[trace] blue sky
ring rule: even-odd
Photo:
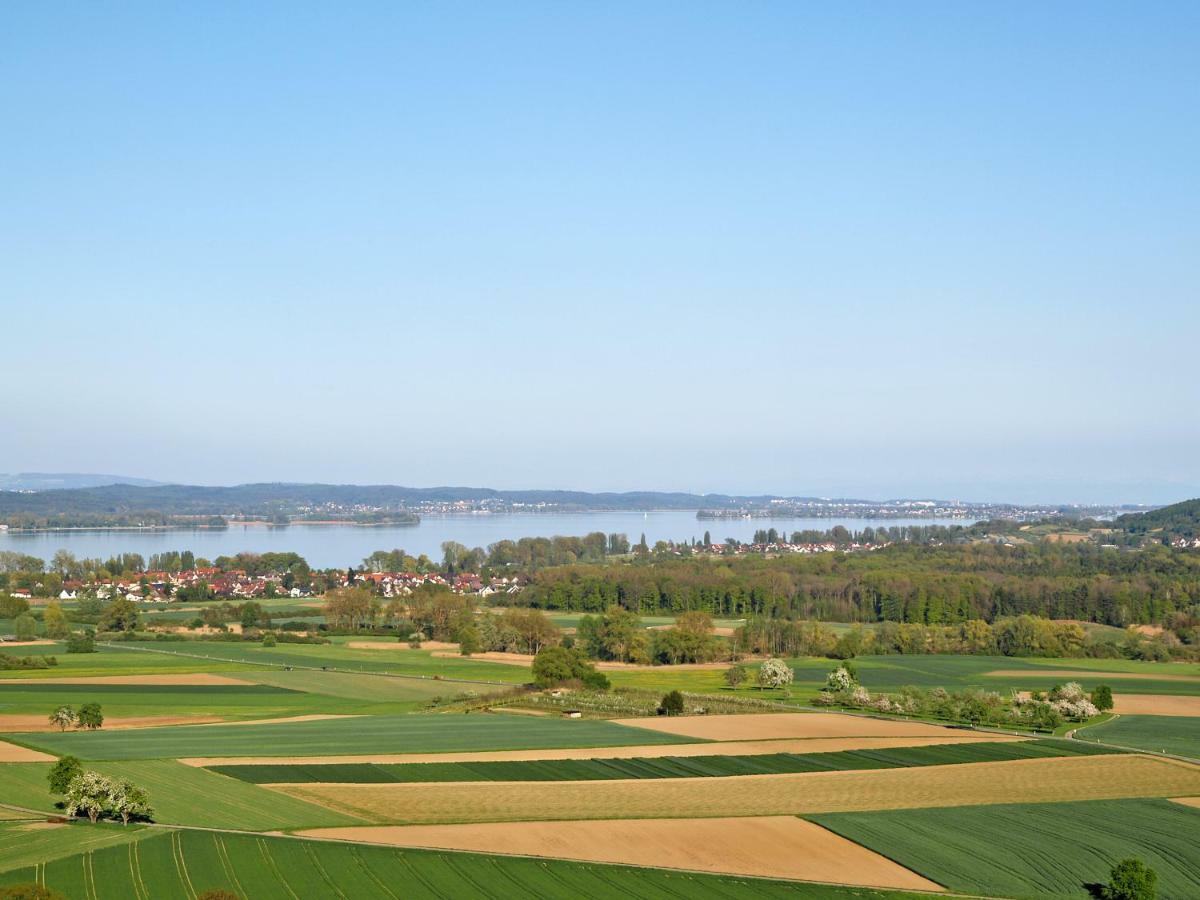
[[[0,14],[0,332],[0,383],[10,438],[0,446],[0,471],[107,471],[197,483],[298,480],[1080,501],[1165,501],[1200,494],[1200,291],[1200,124],[1200,8],[1193,4],[510,3],[466,4],[8,4]]]

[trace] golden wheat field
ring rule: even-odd
[[[271,785],[274,790],[381,823],[411,824],[568,819],[662,818],[784,815],[905,808],[1143,797],[1174,797],[1200,794],[1200,767],[1176,761],[1133,755],[1106,756],[993,762],[885,770],[705,778],[587,782],[529,782]]]

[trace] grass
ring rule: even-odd
[[[69,896],[113,900],[195,896],[208,889],[225,889],[247,900],[328,896],[372,900],[474,897],[501,898],[524,896],[569,900],[579,897],[711,900],[844,900],[903,900],[920,896],[901,892],[829,886],[539,859],[389,848],[284,838],[262,837],[213,832],[165,831],[130,831],[136,841],[50,861],[42,867],[26,863],[23,868],[0,865],[0,885],[39,881]],[[75,839],[86,826],[72,826],[69,831]]]
[[[1062,802],[1079,800],[1200,795],[1200,768],[1138,755],[1110,755],[910,768],[776,775],[769,778],[691,778],[626,781],[285,785],[271,790],[324,804],[384,824],[434,824],[463,822],[789,815],[1014,802]]]
[[[157,760],[101,763],[88,766],[110,777],[126,778],[145,789],[150,797],[157,822],[205,827],[241,829],[255,831],[360,824],[357,819],[314,804],[277,795],[251,784],[173,761]],[[0,798],[16,806],[52,812],[57,797],[49,793],[46,777],[51,764],[47,763],[0,764]]]
[[[255,784],[286,783],[355,783],[512,781],[570,781],[715,777],[908,767],[1113,753],[1105,748],[1059,741],[1031,741],[1027,742],[993,742],[802,754],[772,754],[736,756],[678,757],[400,764],[225,765],[212,767],[212,771]]]
[[[252,725],[171,726],[113,731],[7,734],[9,741],[59,754],[72,754],[87,760],[116,760],[219,756],[325,755],[622,746],[644,744],[693,743],[697,741],[598,720],[568,720],[508,715],[443,715],[382,716]]]
[[[1085,740],[1099,740],[1116,745],[1135,748],[1157,753],[1161,752],[1200,759],[1200,718],[1177,716],[1121,715],[1099,725],[1088,727],[1079,734]]]
[[[812,820],[956,891],[1013,897],[1088,898],[1087,885],[1106,881],[1110,867],[1124,857],[1138,856],[1158,872],[1161,900],[1195,897],[1200,878],[1200,811],[1164,800],[1123,800],[1052,804],[1029,804],[947,808],[807,816]]]

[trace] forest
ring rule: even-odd
[[[550,610],[597,612],[616,604],[639,614],[675,614],[695,609],[720,617],[759,616],[849,622],[887,621],[941,625],[1027,614],[1058,619],[1075,619],[1117,626],[1161,622],[1168,614],[1200,603],[1200,554],[1157,546],[1138,551],[1107,549],[1088,543],[1009,546],[984,543],[943,546],[897,545],[869,553],[830,553],[648,559],[640,562],[557,566],[536,572],[520,595],[520,603]]]

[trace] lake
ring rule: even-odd
[[[440,561],[442,542],[456,541],[469,547],[485,547],[499,540],[525,537],[580,536],[594,531],[625,533],[635,544],[643,532],[651,545],[658,540],[700,540],[707,529],[715,542],[729,537],[749,542],[756,530],[774,527],[782,532],[810,529],[826,530],[840,524],[853,531],[871,527],[943,524],[970,524],[962,519],[909,518],[887,519],[820,518],[698,520],[693,510],[674,511],[549,513],[427,516],[416,526],[291,525],[284,527],[234,525],[225,529],[93,530],[18,533],[0,532],[0,550],[17,551],[49,560],[58,549],[65,549],[80,558],[106,558],[122,552],[139,553],[148,559],[152,554],[173,550],[192,550],[196,556],[211,559],[240,552],[295,551],[316,568],[358,566],[371,551],[401,548],[413,556],[424,553]]]

